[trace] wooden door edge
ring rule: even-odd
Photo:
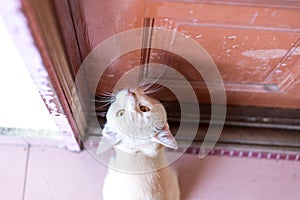
[[[37,88],[49,112],[57,126],[60,134],[62,135],[63,142],[67,149],[73,151],[77,152],[81,150],[81,145],[78,128],[76,124],[63,91],[59,81],[50,56],[48,51],[45,45],[41,31],[33,12],[31,2],[30,0],[14,0],[5,2],[3,9],[6,11],[2,13],[3,18],[7,25],[11,35],[22,57],[25,64],[28,69]]]

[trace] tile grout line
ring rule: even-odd
[[[31,146],[27,141],[25,138],[22,138],[25,142],[26,143],[27,151],[26,161],[24,173],[23,188],[22,196],[22,200],[25,200],[26,189],[27,183],[29,162],[30,154]]]

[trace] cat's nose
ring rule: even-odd
[[[135,93],[135,92],[130,89],[128,89],[128,95],[133,96],[137,95]]]

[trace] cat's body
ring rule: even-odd
[[[175,172],[172,168],[168,167],[158,170],[156,168],[155,163],[160,162],[164,162],[164,158],[155,157],[137,156],[132,155],[130,156],[126,156],[127,162],[137,165],[141,168],[147,169],[151,172],[137,173],[136,174],[130,173],[117,171],[113,169],[109,169],[108,173],[105,179],[103,190],[103,196],[104,200],[118,200],[116,199],[125,200],[179,200],[179,190],[177,176]],[[125,163],[116,163],[124,161],[124,157],[118,161],[118,156],[121,156],[116,154],[116,158],[111,161],[110,166],[119,165]],[[151,171],[151,167],[153,171]]]
[[[169,129],[166,119],[166,113],[161,103],[145,95],[142,90],[123,90],[116,96],[116,100],[109,109],[107,116],[107,123],[103,131],[103,136],[102,140],[99,144],[99,152],[106,150],[109,145],[113,146],[116,152],[115,156],[110,160],[108,173],[105,179],[103,190],[103,200],[179,200],[179,188],[177,176],[174,170],[168,166],[163,145],[172,148],[177,148],[176,142]]]

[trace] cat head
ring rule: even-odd
[[[132,153],[141,152],[150,154],[162,145],[170,148],[177,149],[177,144],[175,139],[170,131],[167,119],[166,111],[161,103],[145,94],[142,89],[138,88],[139,89],[124,89],[117,94],[114,102],[113,102],[108,110],[107,117],[107,122],[102,133],[103,137],[98,146],[98,154],[114,146],[116,148]]]

